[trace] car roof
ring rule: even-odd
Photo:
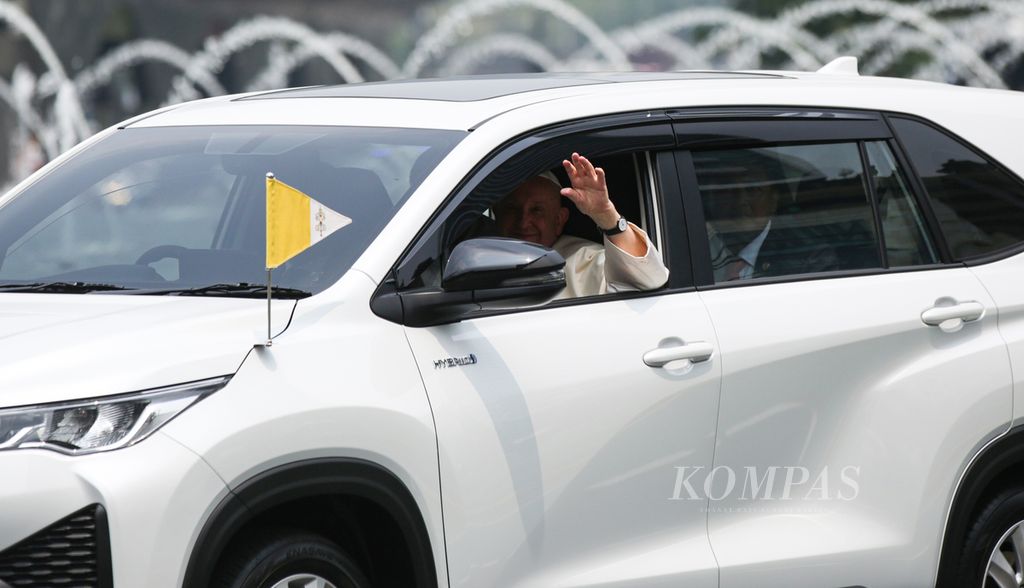
[[[850,74],[750,71],[723,72],[709,71],[672,72],[556,73],[449,77],[309,87],[215,97],[183,104],[134,120],[126,126],[141,127],[199,125],[301,125],[368,126],[470,130],[505,113],[544,102],[574,100],[591,101],[611,96],[624,111],[649,100],[626,101],[626,97],[666,93],[672,96],[673,107],[704,106],[723,102],[721,96],[737,96],[747,105],[798,104],[809,91],[830,88],[837,97],[833,107],[857,107],[857,96],[873,92],[929,89],[946,92],[970,90],[944,84],[892,78],[880,78]],[[866,108],[877,108],[868,99]]]
[[[259,100],[315,97],[329,98],[362,97],[464,102],[471,102],[553,89],[635,82],[654,81],[710,79],[731,79],[767,77],[782,77],[777,74],[750,72],[689,71],[685,72],[631,72],[520,74],[465,76],[441,78],[413,79],[281,90],[242,98],[242,100]]]

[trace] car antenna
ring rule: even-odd
[[[842,56],[834,59],[827,64],[818,69],[816,73],[842,75],[850,75],[859,76],[858,65],[858,59],[853,56]]]

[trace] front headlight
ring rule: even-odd
[[[201,381],[128,394],[93,399],[7,409],[0,409],[0,450],[23,448],[43,448],[73,455],[112,450],[134,444],[146,437],[193,404],[222,387],[230,380],[230,375]]]

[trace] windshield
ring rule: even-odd
[[[284,293],[315,294],[339,279],[421,181],[466,133],[457,131],[348,127],[231,126],[124,129],[118,131],[79,154],[33,184],[0,209],[0,291],[38,291],[171,293],[192,290],[214,295],[251,295],[254,289],[222,287],[265,283],[265,179],[267,172],[353,221],[273,271],[273,284]]]

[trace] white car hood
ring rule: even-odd
[[[0,408],[124,393],[234,373],[253,345],[267,338],[267,301],[255,299],[130,295],[9,293],[0,295]],[[278,334],[289,322],[296,300],[280,300],[273,303],[273,334]]]

